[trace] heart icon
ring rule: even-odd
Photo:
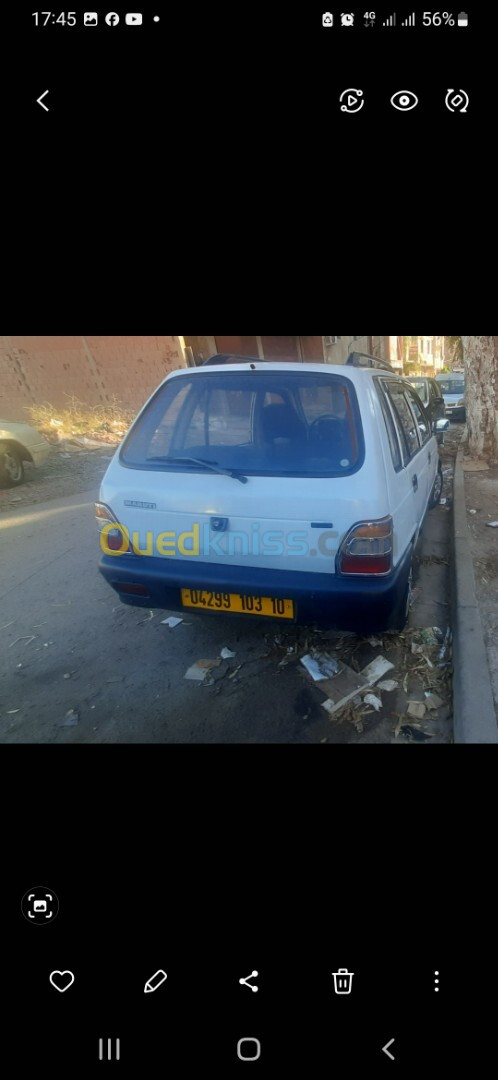
[[[65,992],[74,982],[75,976],[71,971],[65,970],[67,971],[54,971],[50,974],[49,979],[52,986],[60,992]]]

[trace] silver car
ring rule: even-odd
[[[37,430],[26,424],[0,420],[0,488],[15,487],[24,481],[24,461],[30,462],[36,466],[43,464],[50,452],[50,444]]]

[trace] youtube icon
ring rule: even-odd
[[[128,25],[140,25],[143,21],[143,17],[142,13],[127,13],[125,16],[125,23]]]

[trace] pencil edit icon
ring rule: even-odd
[[[165,971],[160,968],[146,983],[144,989],[144,993],[151,993],[158,989],[164,982],[167,978],[167,975]]]

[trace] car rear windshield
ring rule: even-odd
[[[447,380],[439,379],[437,381],[442,394],[455,395],[463,396],[465,389],[464,380],[445,379]]]
[[[250,474],[292,476],[347,475],[359,468],[364,457],[363,438],[358,402],[352,380],[332,373],[288,372],[206,372],[176,376],[161,386],[133,426],[123,445],[120,456],[123,464],[134,468],[166,470],[179,468],[200,471],[212,467]]]

